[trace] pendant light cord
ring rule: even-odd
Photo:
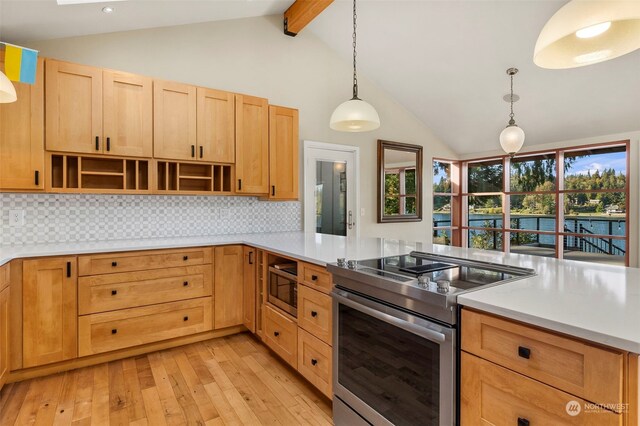
[[[512,72],[510,75],[510,93],[511,91],[510,100],[510,112],[509,116],[510,118],[509,122],[509,126],[515,125],[513,106],[514,101],[513,98],[513,83],[514,75]]]
[[[357,26],[356,21],[357,17],[356,10],[356,0],[353,0],[353,34],[352,36],[353,40],[352,44],[353,48],[353,96],[352,100],[359,100],[358,95],[358,87],[356,67],[356,55],[357,57],[356,48],[357,44],[356,31]]]

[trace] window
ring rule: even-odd
[[[448,160],[433,160],[433,212],[432,216],[433,228],[433,243],[447,245],[459,245],[459,226],[460,222],[459,215],[460,210],[459,193],[459,168],[458,163]]]
[[[467,184],[462,193],[463,215],[463,237],[468,247],[603,263],[628,264],[628,234],[626,225],[628,221],[628,197],[627,174],[628,142],[623,142],[572,149],[563,149],[541,153],[526,154],[512,158],[506,157],[463,162]]]

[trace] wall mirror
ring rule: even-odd
[[[378,223],[393,222],[409,222],[422,220],[422,146],[388,141],[378,140]]]

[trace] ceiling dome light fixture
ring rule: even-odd
[[[11,103],[17,101],[17,96],[15,88],[12,83],[6,75],[0,70],[0,103]]]
[[[354,0],[353,5],[353,95],[352,99],[340,104],[334,111],[330,119],[330,128],[334,130],[346,132],[363,132],[377,129],[380,125],[380,121],[379,116],[374,107],[362,100],[358,96],[358,88],[356,64],[356,0]]]
[[[506,128],[501,133],[499,137],[501,148],[508,154],[513,157],[522,147],[525,139],[525,134],[523,130],[517,126],[514,119],[513,104],[515,100],[520,99],[513,92],[513,76],[518,73],[518,68],[510,68],[505,72],[510,76],[511,84],[510,96],[504,96],[510,103],[510,113],[509,115],[510,119]]]
[[[640,1],[634,0],[572,0],[557,11],[544,26],[538,38],[534,52],[534,63],[540,67],[550,69],[562,69],[579,67],[606,61],[626,54],[640,48]]]
[[[116,10],[112,7],[110,6],[106,6],[101,9],[103,13],[108,14],[110,14],[114,12]]]

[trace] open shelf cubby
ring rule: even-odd
[[[232,165],[226,164],[188,163],[165,161],[157,161],[157,190],[161,192],[182,193],[223,194],[229,194],[233,192],[232,183]]]
[[[71,191],[75,192],[85,190],[92,192],[149,192],[149,161],[145,160],[103,157],[95,157],[52,153],[50,157],[51,172],[49,186],[52,191]]]

